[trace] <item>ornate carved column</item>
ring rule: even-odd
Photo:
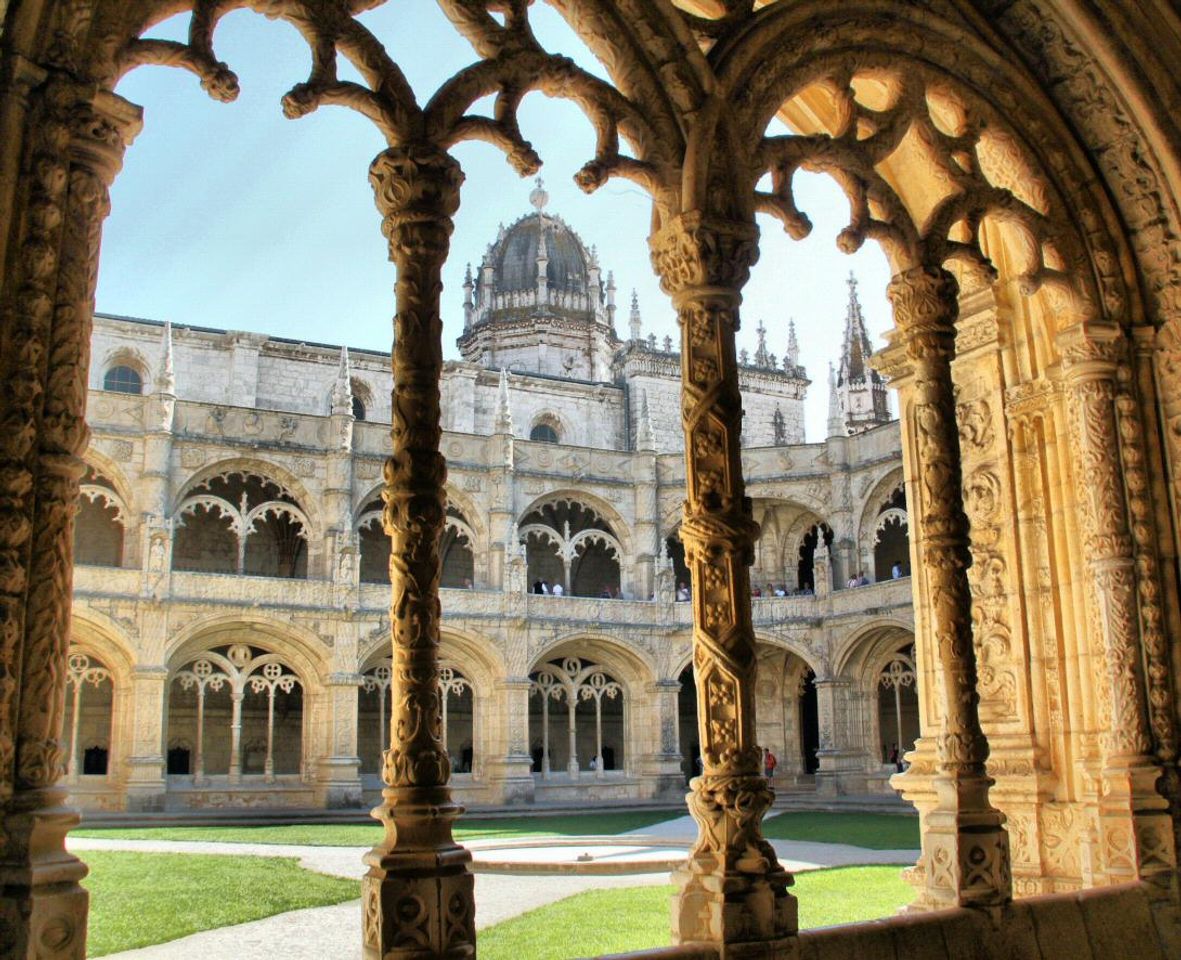
[[[439,450],[441,434],[439,381],[442,365],[440,302],[441,278],[463,177],[457,162],[430,146],[412,145],[379,153],[369,171],[391,259],[397,267],[395,334],[393,357],[392,455],[385,466],[384,526],[391,539],[392,710],[390,747],[383,762],[383,801],[372,813],[385,824],[385,839],[365,856],[369,868],[363,885],[363,952],[367,960],[430,957],[469,957],[475,949],[473,879],[467,868],[471,855],[452,840],[452,824],[463,809],[450,799],[450,765],[442,738],[438,680],[440,539],[445,520],[445,461]]]
[[[139,110],[112,94],[90,92],[54,77],[34,97],[22,216],[26,224],[16,268],[8,274],[0,322],[0,371],[5,387],[0,408],[0,536],[0,932],[0,958],[80,957],[85,956],[87,893],[78,885],[87,868],[64,850],[64,836],[78,817],[64,805],[62,729],[72,585],[72,520],[88,432],[84,420],[90,332],[101,226],[109,208],[108,189],[140,124]]]
[[[1091,628],[1103,646],[1107,687],[1099,699],[1105,759],[1102,773],[1104,785],[1100,814],[1106,873],[1111,882],[1141,878],[1167,891],[1175,884],[1175,850],[1167,803],[1155,788],[1162,771],[1151,755],[1153,745],[1143,668],[1143,642],[1150,630],[1160,630],[1159,609],[1153,618],[1138,600],[1138,588],[1155,570],[1137,569],[1137,535],[1130,525],[1125,488],[1145,487],[1142,457],[1121,456],[1121,434],[1133,455],[1139,435],[1139,418],[1125,400],[1118,382],[1120,366],[1128,364],[1123,332],[1115,325],[1078,324],[1059,334],[1066,382],[1074,465],[1081,489],[1081,523],[1091,580],[1094,623]]]
[[[753,224],[711,221],[697,213],[683,214],[650,238],[652,260],[664,288],[672,297],[682,331],[682,412],[685,435],[687,496],[681,533],[693,588],[694,654],[703,773],[692,781],[689,805],[700,832],[687,863],[675,876],[680,889],[674,912],[674,941],[710,943],[731,956],[744,945],[784,939],[797,931],[796,900],[786,892],[792,880],[761,833],[761,819],[774,797],[762,775],[761,750],[756,740],[754,700],[756,672],[755,640],[751,617],[749,571],[757,532],[742,478],[740,441],[742,414],[734,343],[741,289],[757,256],[757,230]]]
[[[989,789],[993,782],[986,773],[988,745],[979,720],[976,657],[973,644],[972,605],[967,570],[971,562],[967,520],[964,509],[961,462],[951,364],[955,349],[958,287],[954,277],[945,270],[917,267],[895,276],[888,288],[899,339],[913,368],[913,406],[908,419],[915,443],[918,502],[913,506],[919,517],[916,542],[922,566],[919,617],[930,617],[936,656],[936,684],[943,708],[943,728],[937,740],[937,765],[932,784],[937,800],[926,821],[923,856],[926,884],[919,907],[999,906],[1011,900],[1009,846],[1002,815],[990,804]]]

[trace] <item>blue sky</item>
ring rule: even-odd
[[[214,49],[239,75],[243,92],[231,105],[210,101],[190,74],[173,68],[143,67],[126,77],[117,92],[145,108],[145,124],[112,191],[112,212],[104,232],[97,301],[99,311],[385,350],[390,349],[394,278],[367,178],[368,165],[385,143],[366,119],[344,108],[327,107],[296,121],[283,118],[279,98],[295,83],[307,78],[310,60],[306,45],[292,27],[240,10],[221,21]],[[874,345],[890,324],[884,290],[890,274],[884,257],[872,243],[852,257],[835,250],[834,238],[847,221],[848,207],[837,187],[821,176],[801,174],[796,177],[796,200],[816,224],[811,238],[792,242],[770,218],[761,218],[761,258],[746,289],[739,346],[755,350],[757,322],[765,322],[771,352],[783,356],[788,317],[796,320],[802,361],[813,381],[806,408],[807,440],[823,439],[827,412],[827,363],[838,359],[850,270],[854,270]],[[576,107],[532,93],[521,106],[521,127],[542,157],[550,212],[560,214],[598,253],[619,287],[617,329],[625,337],[631,289],[638,291],[646,333],[677,336],[674,314],[649,265],[646,241],[651,205],[642,190],[624,181],[612,182],[588,198],[570,178],[593,154],[593,131]],[[459,357],[453,342],[462,330],[462,279],[466,262],[477,264],[501,222],[508,224],[527,211],[532,182],[519,179],[496,150],[484,144],[463,144],[455,152],[467,176],[443,284],[444,356]],[[384,42],[424,103],[444,80],[475,57],[431,0],[402,0],[362,15],[361,20]],[[555,11],[539,3],[530,12],[534,30],[547,49],[571,56],[588,69],[603,73]],[[184,38],[186,15],[158,25],[149,35]]]

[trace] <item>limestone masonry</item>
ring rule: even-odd
[[[376,798],[389,710],[389,544],[381,523],[381,469],[388,452],[392,379],[389,355],[242,333],[99,315],[94,321],[88,414],[93,430],[77,519],[68,778],[78,803],[111,809],[362,805]],[[679,527],[685,495],[679,352],[643,332],[639,306],[632,297],[626,340],[616,333],[614,280],[571,228],[550,212],[539,184],[530,211],[498,236],[466,286],[460,361],[446,363],[441,386],[448,503],[442,558],[445,727],[456,792],[469,804],[681,796],[700,754],[690,661],[691,613]],[[759,742],[775,754],[780,787],[842,792],[880,790],[918,733],[906,510],[897,424],[889,420],[881,378],[863,364],[870,347],[851,279],[844,354],[831,391],[830,438],[803,444],[803,401],[808,384],[792,327],[781,359],[771,354],[760,326],[757,352],[741,364],[746,477],[762,532],[752,573],[760,661]]]

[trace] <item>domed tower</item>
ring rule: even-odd
[[[614,330],[614,282],[609,274],[605,283],[595,254],[562,219],[546,212],[548,196],[539,179],[529,198],[535,211],[517,220],[489,246],[475,280],[465,284],[465,328],[457,343],[464,359],[490,367],[592,381],[611,380],[613,355],[620,345]]]

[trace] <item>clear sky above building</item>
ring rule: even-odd
[[[172,68],[141,68],[124,79],[118,92],[145,108],[145,124],[112,191],[112,211],[104,233],[97,302],[104,312],[386,350],[390,347],[394,280],[367,177],[368,164],[386,144],[368,119],[334,106],[293,122],[284,118],[278,101],[292,85],[308,78],[309,49],[292,27],[243,10],[227,16],[216,34],[215,52],[239,74],[242,91],[236,103],[210,101],[189,73]],[[848,205],[834,183],[819,175],[797,175],[797,201],[816,224],[811,238],[793,242],[771,218],[761,218],[761,258],[746,289],[739,346],[754,352],[760,319],[768,329],[768,349],[781,358],[787,346],[787,320],[795,318],[803,362],[812,380],[806,411],[807,440],[823,439],[828,408],[827,363],[839,360],[850,269],[856,273],[865,316],[876,348],[891,319],[884,293],[889,274],[885,258],[872,243],[853,257],[838,252],[833,239],[847,221]],[[521,108],[521,128],[541,155],[550,212],[562,216],[598,254],[618,286],[617,332],[626,337],[631,290],[638,291],[645,332],[679,341],[674,314],[649,265],[647,243],[651,204],[639,188],[620,180],[587,197],[571,178],[593,154],[593,131],[576,106],[532,93]],[[499,228],[528,212],[532,181],[521,181],[493,147],[466,143],[455,150],[467,177],[444,278],[444,356],[459,358],[454,342],[462,329],[462,281],[466,263],[477,264]],[[451,74],[476,58],[432,0],[406,0],[382,6],[360,18],[389,49],[424,103]],[[533,29],[547,49],[570,56],[587,69],[605,75],[557,13],[540,3],[532,8]],[[151,35],[184,39],[187,15],[156,26]]]

